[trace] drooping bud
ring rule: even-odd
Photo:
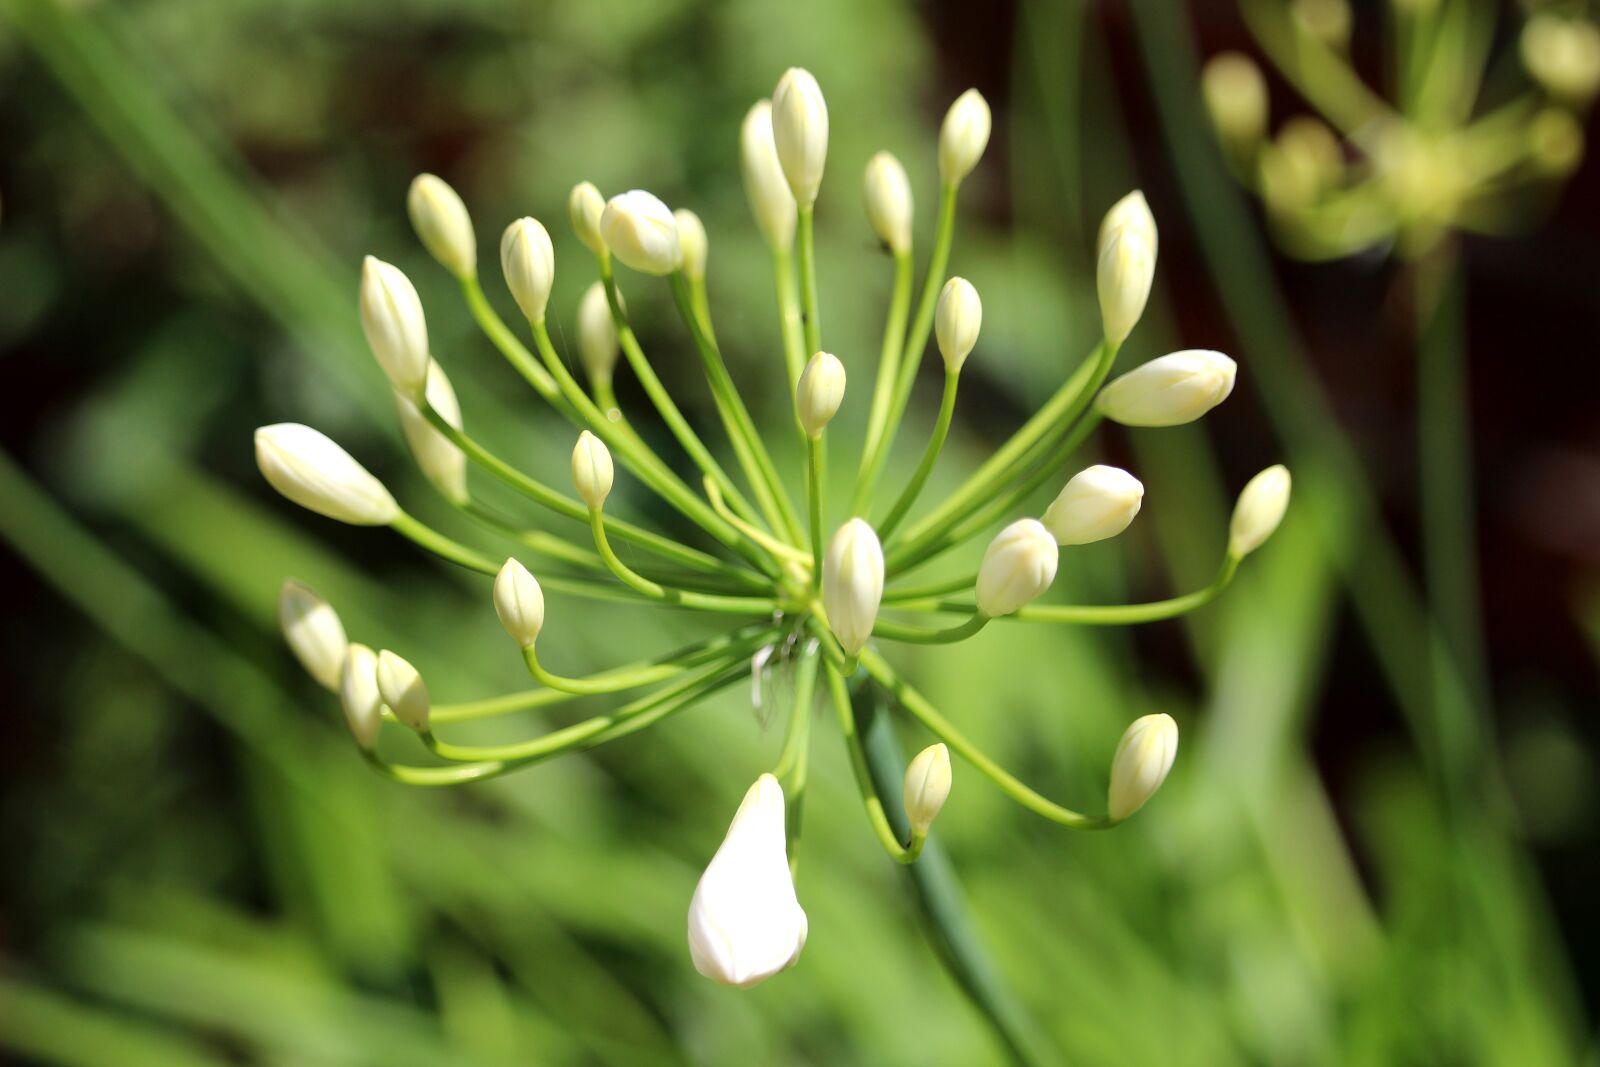
[[[1291,477],[1287,468],[1280,464],[1261,471],[1249,481],[1239,495],[1231,520],[1229,551],[1232,556],[1241,558],[1259,547],[1275,532],[1285,514],[1291,492]]]
[[[975,288],[965,278],[951,277],[941,291],[935,314],[935,335],[947,372],[957,375],[977,342],[982,322],[982,302]]]
[[[1125,226],[1113,230],[1100,255],[1097,270],[1097,288],[1105,338],[1109,344],[1120,345],[1128,336],[1141,317],[1147,302],[1153,281],[1155,266],[1155,251],[1138,230]]]
[[[586,290],[580,302],[577,317],[578,345],[580,360],[591,382],[597,384],[610,383],[619,354],[619,340],[603,283],[597,281]]]
[[[464,503],[469,497],[466,478],[466,458],[463,452],[430,423],[411,399],[397,392],[394,396],[400,425],[409,449],[425,477],[448,499],[457,504]],[[462,425],[462,417],[457,397],[442,367],[435,361],[430,367],[426,391],[426,402],[449,424],[459,430]]]
[[[378,654],[376,672],[377,685],[383,701],[403,725],[418,732],[423,732],[429,729],[431,703],[427,688],[416,668],[401,656],[389,650],[383,650]]]
[[[1059,552],[1055,539],[1039,520],[1028,518],[1016,521],[997,534],[986,550],[981,562],[976,585],[976,599],[979,613],[992,618],[1008,615],[1030,602],[1049,588],[1056,574]]]
[[[796,404],[798,418],[807,436],[814,440],[818,438],[839,409],[843,399],[846,383],[846,373],[842,363],[832,354],[819,351],[813,355],[804,368],[797,387]]]
[[[284,423],[257,428],[254,437],[257,466],[270,485],[289,500],[329,518],[355,525],[385,526],[397,519],[401,510],[385,487],[341,447],[320,432],[302,424]]]
[[[359,302],[362,325],[369,347],[395,389],[409,395],[419,395],[425,386],[430,358],[425,317],[418,293],[400,269],[368,255],[364,260]]]
[[[952,785],[952,768],[947,746],[941,742],[923,749],[908,765],[903,787],[903,804],[913,832],[925,836],[947,799]]]
[[[1178,726],[1168,714],[1160,713],[1144,716],[1134,721],[1126,730],[1113,756],[1108,794],[1108,808],[1111,819],[1118,821],[1128,818],[1142,807],[1159,788],[1167,776],[1175,759],[1178,743]]]
[[[823,602],[830,627],[848,656],[858,653],[870,637],[882,601],[885,573],[885,563],[879,539],[870,525],[860,518],[852,518],[837,530],[830,542],[823,563],[822,588]]]
[[[494,606],[500,622],[509,635],[523,648],[531,648],[535,643],[544,624],[545,604],[542,589],[533,575],[516,559],[508,558],[497,575],[493,589]]]
[[[589,430],[581,433],[573,452],[571,462],[574,485],[579,495],[589,507],[595,509],[602,508],[613,486],[614,470],[611,454],[605,444]]]
[[[941,179],[946,184],[958,184],[974,169],[984,153],[991,133],[992,118],[989,106],[984,98],[974,87],[960,95],[948,109],[941,128],[938,154]]]
[[[582,243],[598,256],[606,255],[607,249],[601,230],[601,219],[607,202],[593,182],[583,181],[574,186],[569,196],[568,207],[571,224],[576,235]]]
[[[476,242],[471,218],[461,198],[451,186],[435,175],[423,173],[414,179],[407,195],[407,208],[414,230],[430,254],[457,278],[466,279],[476,276]]]
[[[533,324],[544,321],[554,278],[554,253],[553,244],[546,228],[536,219],[524,217],[509,225],[503,235],[500,248],[502,269],[507,285],[524,316]]]
[[[895,156],[885,150],[873,155],[866,168],[864,178],[864,194],[868,220],[879,239],[897,256],[909,252],[912,240],[913,202],[911,187],[904,168]]]
[[[383,699],[377,681],[378,657],[369,646],[357,643],[351,643],[341,665],[337,687],[346,724],[359,747],[369,752],[375,749],[381,728]]]
[[[825,166],[829,135],[829,121],[826,103],[816,79],[803,68],[790,68],[781,78],[773,94],[771,118],[777,155],[791,191],[799,208],[810,208],[817,198]]]
[[[1194,421],[1226,399],[1233,389],[1237,367],[1232,359],[1218,352],[1206,350],[1184,350],[1152,360],[1114,380],[1103,388],[1095,402],[1105,417],[1127,426],[1161,427],[1178,425]]]
[[[346,634],[338,615],[330,605],[307,586],[289,579],[282,585],[278,606],[280,628],[293,654],[315,681],[327,689],[334,691],[338,689],[341,670],[348,646]]]
[[[1094,465],[1073,476],[1045,512],[1042,521],[1059,545],[1082,545],[1117,536],[1127,528],[1141,508],[1144,488],[1141,482],[1125,470],[1107,465]]]
[[[770,248],[775,252],[788,252],[793,245],[797,219],[797,206],[778,157],[773,133],[772,108],[770,100],[760,100],[748,111],[741,128],[741,163],[744,183],[753,214]]]
[[[1156,224],[1146,199],[1141,190],[1134,190],[1117,201],[1104,215],[1097,237],[1097,256],[1103,256],[1112,238],[1123,230],[1131,231],[1143,239],[1153,258],[1157,256],[1159,247],[1159,236]]]
[[[1553,96],[1572,104],[1583,105],[1593,98],[1600,87],[1600,29],[1590,22],[1567,18],[1552,14],[1538,14],[1529,19],[1521,35],[1520,48],[1523,61],[1531,76]]]
[[[789,967],[797,960],[806,940],[809,922],[797,899],[786,851],[785,805],[782,787],[771,774],[763,774],[747,792],[722,843],[698,882],[688,913],[688,942],[693,963],[699,973],[723,985],[750,987]]]
[[[1239,52],[1223,52],[1211,59],[1203,69],[1201,91],[1208,113],[1221,141],[1241,156],[1247,155],[1259,145],[1265,134],[1268,117],[1268,90],[1260,68],[1249,56]]]
[[[660,199],[643,190],[633,190],[611,198],[601,215],[601,233],[612,254],[627,266],[642,273],[659,276],[670,274],[681,266],[683,259],[674,215]]]
[[[704,281],[708,254],[708,238],[703,224],[698,215],[690,210],[681,208],[672,212],[677,228],[682,259],[682,269],[686,277],[695,282]]]

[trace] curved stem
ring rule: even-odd
[[[443,560],[470,570],[490,576],[497,575],[502,565],[424,524],[403,511],[390,525],[390,529]],[[597,585],[576,577],[551,575],[544,578],[541,583],[548,590],[591,599],[637,603],[637,599],[620,591]]]
[[[478,277],[472,276],[460,280],[462,291],[471,313],[480,328],[507,360],[546,401],[569,418],[575,420],[575,414],[561,393],[553,379],[515,335],[489,304]]]
[[[925,835],[917,835],[908,828],[900,834],[891,826],[883,803],[874,787],[871,773],[856,727],[856,717],[843,674],[831,662],[827,669],[830,694],[836,711],[841,734],[845,741],[853,775],[870,825],[886,853],[896,862],[904,865],[914,863],[922,852],[926,839]],[[908,844],[902,844],[902,837],[906,838]]]
[[[715,660],[741,656],[752,652],[779,631],[780,627],[768,623],[743,628],[702,641],[651,659],[613,668],[580,678],[569,678],[550,674],[538,661],[531,648],[522,650],[524,661],[530,672],[546,688],[477,703],[524,701],[510,710],[562,702],[574,696],[615,693],[673,678]],[[463,714],[461,710],[472,705],[442,705],[429,717],[438,722],[487,716]],[[558,693],[563,696],[535,700],[539,694]]]
[[[960,577],[921,585],[886,590],[883,599],[884,604],[894,604],[896,608],[907,606],[901,602],[923,601],[950,593],[960,592],[973,589],[976,583],[976,574],[968,574]],[[924,610],[920,606],[911,610]]]
[[[911,508],[930,475],[946,441],[953,417],[959,380],[959,371],[946,371],[942,401],[936,424],[917,469],[877,531],[880,538],[887,538]]]
[[[565,703],[575,699],[577,694],[546,688],[538,688],[472,701],[434,705],[430,711],[430,722],[435,723],[473,721]],[[384,707],[384,721],[398,722],[391,710]]]
[[[772,598],[730,596],[700,593],[661,585],[646,578],[631,569],[616,556],[607,538],[603,514],[598,507],[590,510],[590,523],[597,549],[607,566],[620,581],[649,599],[698,610],[718,613],[762,616],[781,612],[780,603]]]
[[[548,559],[582,568],[602,574],[607,570],[597,554],[544,531],[519,529],[516,525],[475,500],[469,499],[456,505],[463,514],[481,526],[497,533]]]
[[[943,644],[956,643],[976,634],[988,624],[990,617],[979,613],[974,609],[971,618],[959,625],[941,630],[926,630],[881,619],[876,620],[872,632],[874,636],[904,642],[922,644]]]
[[[776,538],[732,514],[728,509],[715,482],[708,477],[704,482],[705,493],[713,508],[725,519],[780,561],[787,563],[797,563],[803,566],[809,566],[810,560],[808,554]]]
[[[868,424],[851,505],[851,516],[863,516],[882,465],[877,461],[896,389],[910,307],[910,298],[914,269],[912,254],[909,250],[894,257],[894,285],[886,319]]]

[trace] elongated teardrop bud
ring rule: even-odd
[[[886,151],[880,151],[869,160],[864,177],[864,194],[868,220],[877,236],[893,254],[902,255],[910,250],[912,241],[913,203],[911,187],[904,168],[895,156]]]
[[[1097,256],[1103,255],[1113,237],[1123,230],[1131,231],[1141,238],[1150,251],[1153,259],[1158,253],[1159,235],[1155,220],[1144,195],[1141,190],[1134,190],[1117,201],[1104,216],[1097,235]]]
[[[953,277],[944,286],[937,305],[935,319],[935,336],[948,373],[958,373],[977,342],[982,322],[982,302],[975,288],[965,278]]]
[[[289,500],[329,518],[355,525],[388,525],[400,515],[400,509],[385,487],[341,447],[319,431],[302,424],[286,423],[257,428],[254,439],[258,468],[270,485]]]
[[[619,340],[603,283],[596,281],[586,290],[580,302],[577,317],[578,345],[580,360],[591,383],[602,386],[611,382],[619,355]]]
[[[753,214],[769,246],[774,252],[787,253],[793,246],[797,220],[797,206],[779,160],[774,139],[771,101],[763,99],[751,107],[741,126],[741,164],[744,184]]]
[[[1167,776],[1174,762],[1178,743],[1178,727],[1174,720],[1167,714],[1152,714],[1136,719],[1126,730],[1113,757],[1108,795],[1109,816],[1116,822],[1128,818],[1142,807],[1159,788]]]
[[[418,732],[423,732],[429,729],[431,703],[427,688],[416,668],[401,656],[389,650],[383,650],[378,654],[376,674],[378,688],[384,703],[388,705],[402,724]]]
[[[991,133],[992,117],[988,103],[976,89],[972,88],[961,94],[950,106],[943,121],[939,142],[939,166],[942,181],[947,184],[959,183],[974,169],[985,151]]]
[[[399,268],[368,255],[364,260],[359,300],[361,322],[370,350],[396,390],[408,395],[420,395],[425,386],[430,358],[426,323],[420,299],[410,281]]]
[[[573,452],[571,462],[574,485],[579,495],[590,508],[602,508],[612,488],[614,476],[614,469],[611,455],[605,444],[589,430],[581,433]]]
[[[681,268],[687,278],[694,282],[704,281],[708,256],[708,237],[703,223],[697,214],[688,209],[680,208],[673,212],[678,234],[682,260]]]
[[[1100,255],[1097,270],[1097,289],[1106,341],[1115,346],[1125,341],[1143,314],[1152,286],[1155,267],[1155,252],[1146,239],[1138,230],[1123,225],[1112,232]]]
[[[601,219],[607,202],[593,182],[584,181],[574,186],[569,196],[568,205],[569,216],[574,232],[581,242],[599,257],[608,252],[601,230]]]
[[[359,747],[368,753],[375,748],[381,730],[383,701],[377,681],[377,656],[369,646],[352,642],[341,665],[338,686],[342,709],[347,726]]]
[[[544,321],[554,278],[554,248],[548,232],[539,221],[525,216],[509,225],[503,235],[500,248],[502,269],[507,286],[525,317],[534,324]]]
[[[829,118],[825,99],[815,78],[803,68],[790,68],[780,79],[772,97],[772,124],[777,155],[790,188],[799,208],[809,208],[815,203],[825,167],[829,136]]]
[[[879,539],[870,525],[860,518],[853,518],[839,528],[830,541],[823,563],[822,590],[824,606],[830,627],[847,654],[856,655],[871,636],[883,595],[885,564]]]
[[[1221,142],[1240,157],[1247,156],[1259,146],[1265,136],[1268,118],[1268,96],[1266,84],[1259,67],[1249,56],[1238,52],[1223,52],[1212,58],[1202,72],[1202,96]]]
[[[926,748],[913,759],[907,769],[903,787],[903,805],[914,833],[925,835],[942,808],[950,793],[953,777],[949,753],[945,744],[938,743]]]
[[[504,629],[523,648],[530,648],[535,644],[543,625],[545,614],[545,603],[541,586],[527,568],[514,558],[508,558],[497,575],[493,589],[495,610]]]
[[[468,497],[465,454],[429,421],[411,399],[397,392],[394,396],[400,425],[408,447],[424,476],[450,501],[461,505]],[[430,367],[426,393],[427,403],[451,426],[461,430],[462,417],[458,399],[442,367],[435,361]]]
[[[1241,491],[1231,519],[1229,552],[1239,559],[1261,546],[1277,529],[1287,509],[1291,488],[1291,477],[1287,468],[1280,464],[1261,471]]]
[[[1157,358],[1117,378],[1103,388],[1095,402],[1105,417],[1128,426],[1161,427],[1184,424],[1198,419],[1229,396],[1234,386],[1237,368],[1233,360],[1221,353],[1207,350],[1185,350]]]
[[[337,691],[348,642],[341,621],[332,607],[312,590],[299,582],[288,580],[281,588],[278,606],[280,628],[293,654],[316,682],[328,690]]]
[[[804,368],[797,387],[796,405],[798,418],[807,436],[814,440],[818,438],[841,406],[846,386],[846,373],[842,363],[832,353],[818,352],[813,355]]]
[[[473,225],[467,209],[461,198],[451,186],[436,176],[427,173],[416,176],[411,185],[407,197],[407,209],[415,231],[430,254],[457,278],[466,279],[476,276],[476,246]]]

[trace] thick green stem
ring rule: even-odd
[[[772,260],[777,301],[779,309],[781,331],[790,396],[795,394],[806,360],[804,333],[796,288],[793,260],[789,250],[773,251]]]
[[[879,362],[862,454],[851,504],[851,516],[864,517],[881,465],[877,461],[896,391],[909,311],[914,269],[913,257],[909,248],[895,256],[894,286],[881,344]]]
[[[888,515],[876,529],[880,539],[887,538],[912,507],[929,477],[946,441],[953,417],[959,381],[959,370],[947,371],[940,410],[935,426],[918,467]]]

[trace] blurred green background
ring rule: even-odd
[[[1163,233],[1156,295],[1126,359],[1212,346],[1239,358],[1241,388],[1198,429],[1102,433],[1094,447],[1145,480],[1146,513],[1126,536],[1069,555],[1058,586],[1082,600],[1148,599],[1204,584],[1222,550],[1230,499],[1251,473],[1281,459],[1297,474],[1291,517],[1220,603],[1185,620],[1127,632],[995,627],[953,652],[896,651],[920,687],[1003,763],[1065,802],[1098,811],[1110,753],[1127,720],[1160,709],[1178,717],[1185,740],[1169,785],[1141,816],[1114,834],[1073,835],[1027,814],[962,767],[938,829],[1001,971],[1065,1062],[1135,1064],[1595,1064],[1596,647],[1600,645],[1600,424],[1595,410],[1600,247],[1593,167],[1582,168],[1534,233],[1463,244],[1474,473],[1484,649],[1442,656],[1418,588],[1414,367],[1393,264],[1380,253],[1320,266],[1281,259],[1214,149],[1194,87],[1203,56],[1251,44],[1231,4],[1068,0],[985,5],[727,0],[229,0],[0,0],[0,337],[0,526],[8,735],[0,755],[0,1061],[62,1065],[992,1064],[1002,1052],[925,943],[903,879],[869,833],[829,718],[817,729],[798,887],[812,930],[800,965],[752,992],[717,988],[693,973],[684,944],[684,910],[742,792],[777,757],[782,721],[761,722],[741,689],[625,742],[479,787],[414,792],[375,777],[349,744],[334,701],[295,666],[275,631],[274,598],[288,575],[329,597],[355,639],[404,651],[446,701],[524,685],[479,579],[434,565],[384,533],[339,526],[285,504],[254,472],[249,433],[259,423],[304,420],[332,434],[423,515],[450,524],[400,446],[387,389],[355,325],[359,258],[377,253],[416,279],[473,433],[559,484],[570,438],[475,332],[449,281],[410,235],[402,199],[416,171],[442,174],[472,207],[482,248],[516,215],[543,217],[558,246],[551,329],[560,345],[591,272],[563,217],[569,186],[646,187],[705,218],[717,328],[750,404],[776,418],[785,410],[770,279],[738,178],[738,120],[790,64],[817,73],[834,119],[819,221],[821,293],[831,347],[867,381],[891,277],[860,208],[860,168],[881,147],[907,163],[929,244],[937,124],[949,100],[975,84],[995,107],[995,138],[964,194],[951,270],[973,280],[988,306],[936,494],[1002,440],[1098,339],[1091,248],[1100,213],[1128,188],[1144,187]],[[574,675],[684,643],[683,617],[552,598],[546,643]],[[666,301],[624,277],[656,365],[693,418],[714,417]],[[894,465],[909,473],[938,388],[931,377]],[[1382,4],[1355,4],[1357,61],[1376,55]],[[461,736],[509,740],[547,725],[532,716]],[[1509,8],[1496,45],[1515,49]]]

